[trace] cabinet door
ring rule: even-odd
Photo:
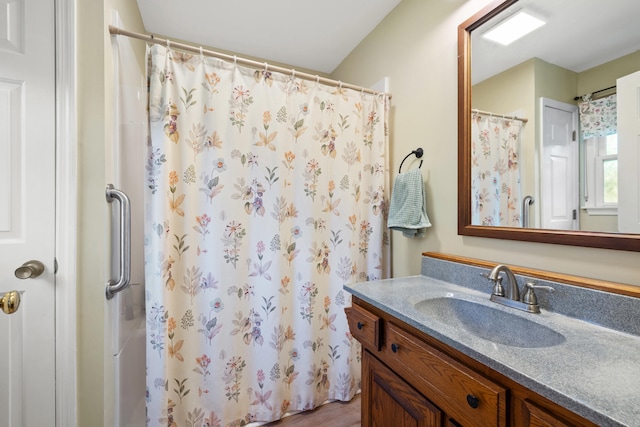
[[[363,351],[362,422],[362,427],[440,427],[442,423],[442,412],[418,392],[405,382],[385,365],[367,351]]]

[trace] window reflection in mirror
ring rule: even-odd
[[[584,184],[582,197],[583,203],[582,208],[587,211],[589,215],[617,216],[618,196],[618,141],[617,134],[586,138],[583,144],[584,154],[584,172],[582,178]],[[617,217],[611,225],[611,231],[617,231]]]

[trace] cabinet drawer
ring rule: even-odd
[[[574,425],[565,422],[553,414],[544,409],[541,408],[528,400],[524,400],[523,404],[525,411],[525,419],[522,425],[530,427],[571,427]]]
[[[462,425],[483,427],[492,426],[506,426],[506,389],[500,386],[442,353],[419,339],[388,322],[385,344],[380,356],[417,389]]]
[[[363,345],[371,349],[378,350],[380,349],[380,329],[381,321],[380,317],[375,315],[364,309],[356,305],[345,309],[351,334]]]

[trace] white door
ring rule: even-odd
[[[18,290],[21,302],[16,312],[11,314],[0,313],[0,331],[3,339],[0,348],[0,427],[55,426],[55,394],[54,249],[55,153],[54,2],[49,0],[0,0],[0,296],[8,291]],[[44,265],[44,272],[36,278],[17,279],[15,270],[28,260],[38,260]],[[29,273],[28,269],[21,269],[23,277]]]
[[[625,233],[640,233],[640,71],[617,80],[617,107],[618,114],[617,119],[618,141],[618,189],[619,193],[618,204],[618,219],[619,231]]]
[[[541,227],[547,229],[556,229],[569,230],[578,229],[578,207],[579,203],[578,184],[577,114],[577,106],[548,99],[541,98],[542,113],[541,176]]]

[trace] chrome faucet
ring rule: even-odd
[[[494,302],[514,308],[532,313],[540,313],[540,310],[534,289],[542,289],[550,291],[554,291],[553,287],[536,285],[531,282],[527,282],[523,289],[524,294],[521,301],[520,292],[515,275],[508,266],[501,264],[493,268],[486,276],[494,285],[490,301]],[[502,282],[501,272],[503,272],[507,279],[506,287],[508,290],[508,294],[506,297]]]
[[[507,279],[508,298],[515,301],[520,301],[520,294],[518,285],[515,276],[509,267],[501,263],[492,269],[488,276],[489,280],[496,282],[499,280],[499,276],[500,272],[504,272]]]

